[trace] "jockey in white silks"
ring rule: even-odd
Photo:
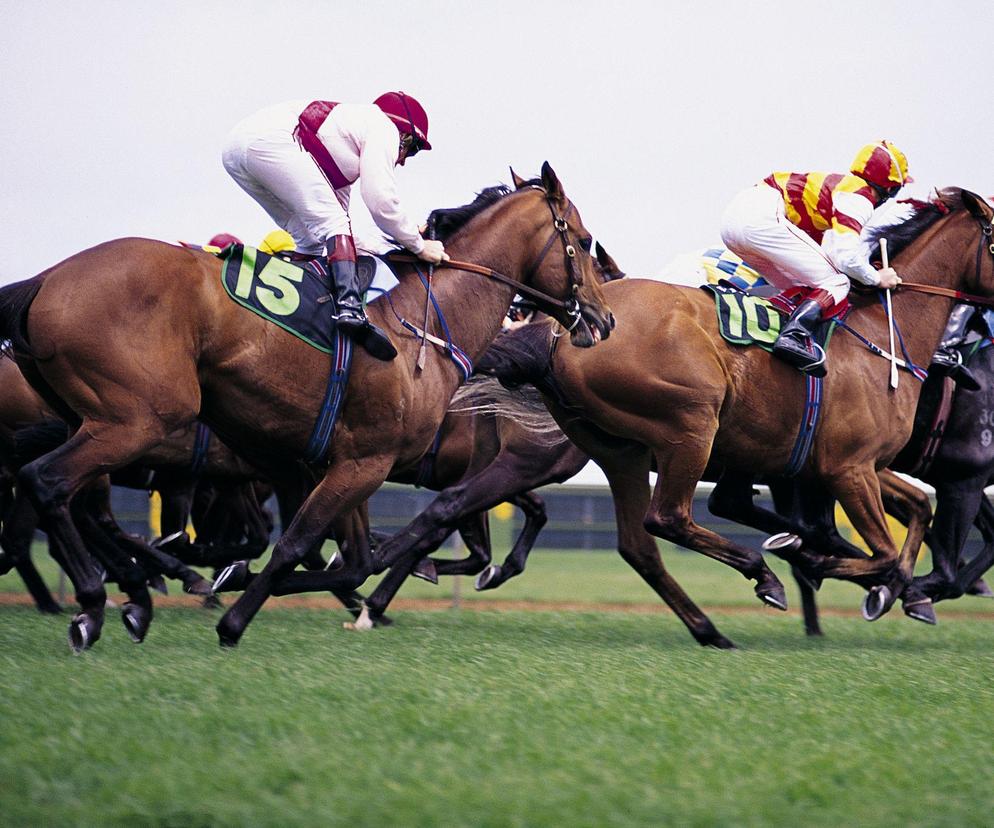
[[[239,122],[229,134],[222,155],[223,165],[235,181],[265,209],[272,219],[292,236],[298,254],[311,257],[327,255],[338,310],[337,325],[378,359],[391,360],[398,353],[385,332],[368,322],[359,292],[356,252],[349,216],[350,188],[358,182],[361,197],[378,228],[424,261],[435,264],[448,259],[441,242],[422,239],[417,223],[404,211],[397,189],[395,169],[420,150],[429,150],[427,115],[418,101],[402,92],[387,92],[371,104],[293,101],[269,107]]]

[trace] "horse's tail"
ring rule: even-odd
[[[28,341],[26,327],[28,310],[42,285],[44,280],[41,275],[0,288],[0,341],[7,343],[13,351],[30,355],[31,351]]]
[[[524,387],[509,389],[493,377],[477,376],[461,387],[450,402],[449,413],[468,415],[489,415],[510,419],[532,434],[535,440],[545,446],[553,446],[566,442],[567,438],[550,414],[539,393],[532,388]]]
[[[63,420],[47,419],[40,422],[18,430],[14,436],[14,451],[11,459],[14,466],[19,468],[36,459],[54,450],[66,442],[69,437],[69,427]]]

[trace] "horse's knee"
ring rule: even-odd
[[[651,534],[672,542],[678,542],[687,536],[690,522],[687,515],[679,513],[663,513],[651,511],[645,517],[643,523],[644,528]]]
[[[47,480],[44,467],[41,461],[36,461],[23,466],[18,473],[18,483],[28,495],[40,512],[47,514],[59,509],[67,508],[70,496],[69,488],[60,480]]]

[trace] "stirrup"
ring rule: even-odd
[[[809,336],[805,342],[805,347],[803,351],[788,347],[777,341],[772,348],[773,355],[802,372],[818,377],[824,377],[827,373],[825,365],[826,357],[824,349]]]

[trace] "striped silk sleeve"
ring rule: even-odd
[[[831,225],[824,233],[821,244],[823,251],[837,269],[851,278],[871,286],[879,284],[879,277],[876,270],[869,263],[865,249],[860,240],[860,231],[873,214],[873,204],[863,196],[852,192],[835,192],[833,199]]]

